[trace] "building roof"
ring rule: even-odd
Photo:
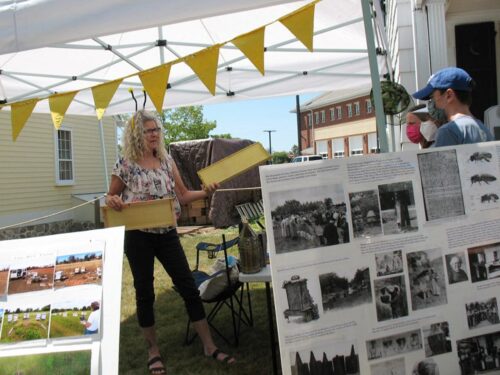
[[[304,104],[299,107],[301,112],[315,109],[329,105],[341,102],[362,96],[370,95],[370,88],[363,88],[354,89],[342,91],[332,91],[321,94],[308,101]],[[296,113],[296,107],[289,112]]]

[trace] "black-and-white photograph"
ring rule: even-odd
[[[370,283],[369,267],[366,267],[357,269],[341,268],[332,272],[318,275],[321,290],[323,310],[325,311],[355,307],[364,304],[372,302],[372,297]]]
[[[364,191],[349,193],[349,199],[351,211],[353,232],[354,238],[371,238],[382,235],[381,218],[379,204],[378,192],[375,190]]]
[[[440,249],[432,249],[430,250],[412,252],[407,254],[408,273],[410,285],[410,290],[412,305],[412,310],[416,310],[443,305],[447,303],[447,293],[444,272],[443,261]]]
[[[329,342],[328,346],[306,350],[290,352],[291,374],[298,375],[323,374],[338,374],[355,375],[360,374],[359,357],[356,345],[353,342],[345,341],[340,343],[336,342]]]
[[[282,287],[286,293],[288,308],[283,311],[284,316],[288,323],[292,322],[297,323],[307,323],[319,319],[318,305],[314,301],[309,291],[307,284],[308,280],[306,278],[302,278],[298,275],[294,275],[290,279],[283,282]]]
[[[500,242],[491,244],[467,249],[471,279],[472,283],[500,277]]]
[[[403,268],[402,251],[397,249],[396,251],[384,252],[375,254],[375,260],[377,271],[377,276],[385,276],[399,273],[403,272]]]
[[[398,358],[374,364],[370,366],[370,371],[371,375],[405,375],[405,362],[404,357]]]
[[[498,308],[496,296],[485,300],[477,301],[470,302],[465,304],[465,311],[466,311],[468,327],[471,329],[479,328],[499,323],[500,321],[498,313]]]
[[[456,150],[446,150],[417,154],[419,168],[421,179],[425,210],[426,220],[430,221],[438,219],[460,216],[465,214],[462,187],[457,159]]]
[[[382,227],[384,235],[406,233],[418,230],[418,226],[417,213],[415,207],[414,189],[411,181],[406,181],[397,183],[378,185],[382,218]]]
[[[429,357],[450,352],[452,351],[452,347],[450,337],[449,323],[445,321],[445,322],[432,323],[432,324],[422,327],[424,339],[424,344],[425,356]]]
[[[461,375],[467,375],[488,373],[489,374],[497,374],[500,367],[500,352],[498,348],[500,348],[500,331],[491,333],[457,340],[457,352]]]
[[[404,277],[402,275],[387,278],[374,280],[374,288],[376,304],[377,322],[408,316],[408,309],[407,294]]]
[[[376,339],[367,341],[366,344],[368,360],[372,360],[380,358],[385,358],[403,354],[422,349],[422,340],[421,331],[419,329],[410,331]]]
[[[349,242],[349,233],[344,190],[342,184],[337,184],[274,192],[270,193],[270,202],[276,254],[342,244]]]
[[[449,284],[457,283],[469,280],[466,270],[465,261],[465,256],[463,252],[454,253],[445,255],[445,259],[448,276],[448,280]]]
[[[412,370],[412,375],[438,375],[440,374],[438,364],[431,358],[416,362]]]

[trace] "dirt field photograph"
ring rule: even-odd
[[[3,317],[3,322],[0,337],[0,342],[5,343],[9,343],[41,339],[46,339],[48,336],[50,313],[50,305],[40,305],[38,306],[33,305],[29,306],[15,306],[6,308]]]
[[[66,255],[57,257],[54,275],[54,285],[56,289],[87,284],[101,284],[103,267],[102,260],[102,251],[97,252],[92,252]]]
[[[81,336],[85,334],[85,324],[87,321],[91,312],[92,312],[91,303],[95,301],[101,302],[95,299],[90,299],[86,295],[84,299],[74,300],[68,300],[61,302],[54,303],[52,306],[51,317],[51,323],[49,335],[50,338]]]
[[[7,293],[8,278],[9,274],[9,269],[8,265],[4,265],[0,264],[0,299],[6,295]]]
[[[45,264],[17,265],[11,266],[9,273],[8,293],[9,295],[13,294],[30,292],[44,290],[53,288],[54,265],[49,263],[43,263]]]
[[[80,375],[88,375],[91,371],[91,350],[85,350],[83,351],[76,351],[42,354],[37,354],[21,356],[0,357],[0,368],[3,374],[43,375],[61,375],[65,374]]]

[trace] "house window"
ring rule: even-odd
[[[72,132],[69,130],[64,130],[58,129],[56,136],[56,184],[72,184],[74,181],[73,160],[72,141]]]
[[[342,107],[340,106],[338,106],[336,107],[337,111],[337,119],[342,119]]]
[[[365,103],[366,107],[366,113],[368,114],[372,113],[372,103],[370,99],[366,99]]]
[[[363,149],[354,149],[352,150],[351,151],[351,155],[354,156],[358,156],[363,155]]]
[[[335,120],[335,110],[334,108],[330,108],[330,120],[333,121]]]
[[[316,112],[314,113],[315,117],[315,124],[319,124],[319,112]]]
[[[326,115],[325,110],[322,110],[321,113],[321,123],[325,123],[326,119]]]
[[[351,118],[353,115],[352,108],[352,104],[350,103],[346,105],[347,107],[347,112],[348,118]]]
[[[337,151],[333,153],[333,158],[343,158],[344,156],[344,151]]]
[[[360,104],[359,102],[355,102],[354,105],[354,114],[357,116],[361,115],[360,114]]]

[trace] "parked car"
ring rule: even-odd
[[[302,162],[318,160],[323,160],[323,157],[320,155],[304,155],[302,156],[297,156],[293,158],[291,162],[293,163],[296,162]]]

